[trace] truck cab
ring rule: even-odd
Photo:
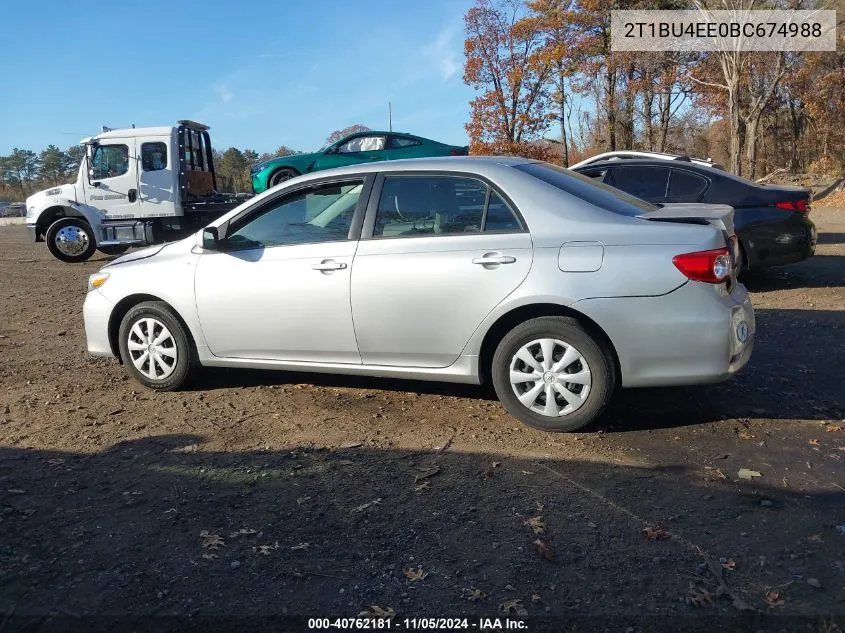
[[[109,255],[119,254],[131,246],[141,246],[180,238],[212,221],[241,202],[237,196],[218,193],[208,126],[183,119],[173,126],[105,130],[99,134],[81,141],[87,150],[78,170],[76,182],[36,193],[26,200],[27,224],[30,234],[35,241],[45,241],[51,253],[60,260],[68,262],[86,261],[97,249]]]

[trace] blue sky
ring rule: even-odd
[[[61,1],[47,0],[35,3],[11,2],[4,4],[4,59],[0,75],[6,88],[0,100],[0,154],[17,147],[39,150],[51,143],[64,148],[108,125],[114,127],[170,124],[185,117],[211,125],[213,146],[270,151],[283,144],[304,151],[317,149],[333,130],[355,123],[387,129],[389,100],[393,105],[393,128],[451,143],[467,144],[465,129],[472,92],[463,82],[463,16],[472,0],[331,0],[240,2],[185,0],[104,3],[93,0]]]

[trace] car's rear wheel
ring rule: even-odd
[[[53,222],[46,231],[45,240],[51,254],[59,260],[70,263],[83,262],[90,258],[96,249],[96,243],[91,227],[85,220],[74,217],[64,217]]]
[[[186,384],[195,366],[194,353],[189,336],[182,324],[165,303],[153,301],[141,303],[129,310],[122,320],[119,332],[119,344],[121,359],[131,375],[139,382],[152,389],[163,391],[176,390]]]
[[[508,412],[528,425],[545,431],[566,432],[580,429],[593,421],[603,412],[615,389],[616,377],[614,366],[609,354],[574,319],[561,317],[540,317],[522,323],[505,335],[496,349],[492,363],[492,381],[498,397]]]
[[[289,168],[281,168],[272,173],[268,181],[268,187],[273,187],[299,175],[299,174],[295,169]]]

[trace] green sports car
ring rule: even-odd
[[[293,177],[306,173],[337,167],[366,162],[412,158],[467,155],[469,147],[443,144],[432,140],[404,133],[371,131],[352,134],[312,154],[296,154],[276,158],[256,164],[251,170],[252,185],[255,193],[260,193]]]

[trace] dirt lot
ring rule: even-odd
[[[750,277],[760,330],[750,367],[733,381],[712,387],[624,392],[600,425],[573,435],[546,435],[519,424],[482,388],[296,374],[231,371],[208,372],[194,391],[157,395],[128,380],[117,362],[87,357],[81,315],[86,279],[104,260],[73,266],[53,261],[43,244],[28,244],[22,227],[0,227],[0,629],[17,630],[15,617],[34,616],[40,625],[104,614],[354,616],[376,605],[401,616],[615,616],[611,620],[558,621],[557,630],[716,630],[708,616],[824,616],[824,621],[776,619],[778,630],[845,630],[845,479],[841,472],[845,453],[845,211],[826,208],[812,212],[821,234],[817,255],[811,261]],[[739,469],[758,471],[761,476],[742,480]],[[744,630],[749,620],[730,620]]]

